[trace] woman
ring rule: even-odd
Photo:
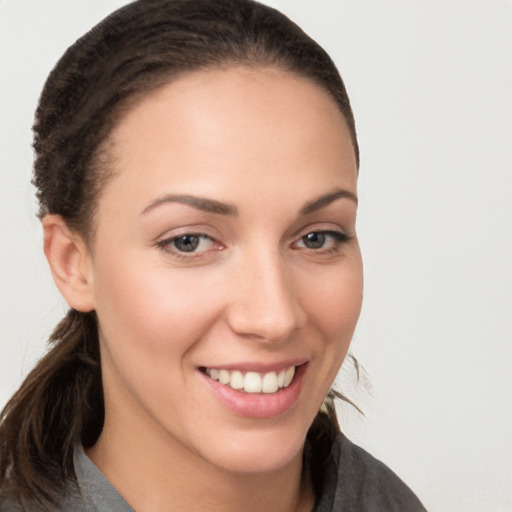
[[[2,413],[0,444],[3,510],[241,510],[253,511],[424,510],[417,497],[386,467],[340,434],[329,390],[349,348],[362,301],[362,265],[356,233],[358,146],[350,102],[336,68],[324,51],[285,16],[250,0],[139,0],[117,11],[75,43],[55,66],[43,90],[35,121],[35,173],[46,254],[55,282],[71,309],[52,335],[53,348],[31,373]]]

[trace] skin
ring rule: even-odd
[[[96,310],[99,324],[106,413],[105,426],[97,443],[87,453],[136,511],[177,510],[202,511],[311,510],[314,498],[308,482],[301,482],[302,452],[305,436],[346,355],[359,313],[362,295],[362,263],[355,231],[357,174],[353,148],[343,116],[330,96],[311,81],[276,69],[232,68],[197,72],[183,76],[146,97],[123,117],[110,138],[117,173],[102,193],[97,212],[94,241],[89,247],[55,216],[44,218],[46,252],[59,287],[71,306],[83,311]],[[265,418],[244,417],[226,408],[212,393],[200,368],[271,364],[289,360],[306,362],[300,393],[292,407],[277,416]],[[180,253],[172,239],[190,233],[206,234],[195,253]],[[302,238],[310,232],[339,232],[351,238],[340,243],[329,234],[321,248],[309,248]],[[170,200],[169,195],[191,196],[227,204],[232,211],[204,211],[197,201]]]

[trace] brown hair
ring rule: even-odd
[[[276,10],[251,0],[138,0],[114,12],[70,47],[51,72],[42,92],[34,123],[34,181],[40,206],[40,218],[48,213],[62,215],[69,227],[90,240],[96,208],[102,189],[112,173],[106,146],[109,134],[121,115],[140,97],[184,73],[209,67],[235,65],[276,67],[308,78],[323,87],[335,100],[346,120],[358,162],[358,147],[352,111],[343,82],[334,64],[325,51],[296,25]],[[57,503],[60,490],[74,481],[73,452],[76,442],[81,441],[86,447],[95,444],[103,426],[104,411],[96,314],[70,310],[50,337],[50,350],[31,372],[3,410],[0,419],[0,490],[22,506],[33,501],[45,505]],[[326,413],[314,421],[320,430],[327,431],[326,422],[337,427],[335,411],[330,400]]]

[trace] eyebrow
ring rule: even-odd
[[[328,205],[334,201],[338,199],[346,198],[353,201],[357,206],[358,200],[357,196],[353,193],[347,190],[343,189],[337,187],[331,192],[311,201],[307,203],[302,207],[300,211],[300,215],[307,215],[312,213]]]
[[[234,216],[238,214],[238,210],[235,206],[210,199],[188,195],[181,195],[167,194],[152,201],[141,213],[144,216],[159,206],[169,203],[179,203],[188,205],[200,210],[212,213],[231,216]]]
[[[161,205],[171,203],[179,203],[188,205],[200,210],[221,215],[234,216],[238,215],[238,210],[236,206],[210,199],[189,195],[166,194],[152,201],[140,214],[145,215]],[[358,197],[353,193],[344,189],[336,188],[331,192],[306,203],[300,210],[300,215],[308,215],[328,205],[338,199],[347,198],[358,204]]]

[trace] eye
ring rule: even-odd
[[[349,236],[341,232],[333,231],[312,231],[303,236],[296,242],[296,247],[314,250],[319,250],[323,249],[325,250],[336,249],[340,244],[349,241]]]
[[[216,245],[214,241],[209,236],[202,234],[187,233],[182,235],[177,236],[160,241],[157,245],[161,248],[174,253],[194,253],[205,252],[213,249]]]
[[[327,237],[325,233],[321,232],[313,232],[306,235],[301,238],[303,242],[305,247],[312,249],[318,249],[323,247],[326,241]]]
[[[182,236],[173,239],[173,244],[175,248],[182,252],[193,252],[199,247],[201,240],[200,236],[194,235],[187,235]]]

